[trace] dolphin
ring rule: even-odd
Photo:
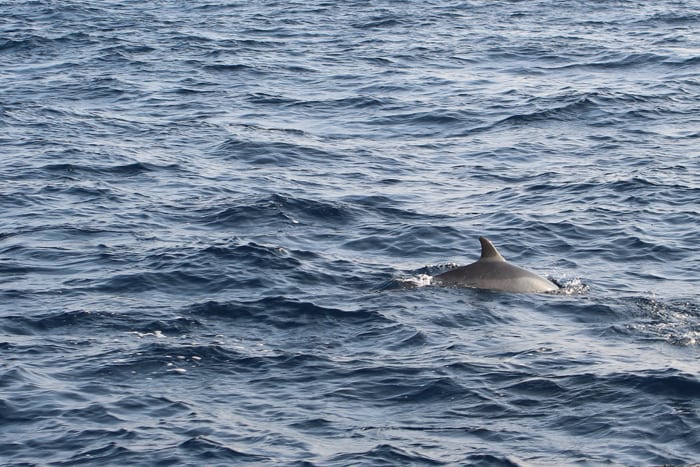
[[[461,286],[507,292],[534,293],[549,292],[560,290],[556,284],[534,273],[509,263],[501,255],[490,240],[482,236],[478,238],[482,249],[480,259],[474,263],[447,271],[434,277],[437,283],[442,285]]]

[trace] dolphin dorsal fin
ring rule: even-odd
[[[499,261],[505,261],[491,241],[487,238],[482,236],[479,239],[482,248],[480,260]]]

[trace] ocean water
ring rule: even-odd
[[[699,1],[321,1],[56,1],[0,1],[0,464],[9,466],[126,465],[674,465],[700,462],[700,11]],[[563,288],[556,294],[511,294],[434,285],[432,275],[479,258],[479,235],[488,236],[508,260],[556,280]]]

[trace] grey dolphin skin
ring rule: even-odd
[[[508,263],[500,254],[490,240],[482,236],[479,240],[482,248],[480,259],[474,263],[445,272],[434,277],[438,284],[453,286],[460,286],[508,292],[533,293],[550,292],[559,290],[558,286],[552,282],[520,267]]]

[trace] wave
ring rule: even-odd
[[[513,115],[507,117],[491,125],[490,129],[498,127],[500,125],[520,125],[540,121],[566,121],[576,119],[590,120],[590,118],[586,118],[585,114],[595,111],[599,107],[590,99],[585,97],[575,101],[559,106],[535,111],[530,113]]]
[[[443,462],[415,452],[396,447],[390,444],[379,444],[373,448],[363,452],[343,453],[334,455],[328,459],[328,463],[332,465],[368,464],[375,465],[404,465],[409,464],[432,465],[444,465]]]
[[[29,34],[22,38],[10,39],[5,39],[0,42],[0,53],[15,53],[23,54],[28,52],[45,54],[52,51],[57,52],[64,48],[77,46],[84,47],[97,44],[98,42],[94,37],[87,33],[79,31],[53,37],[33,34]]]
[[[230,138],[216,147],[214,154],[219,157],[241,161],[254,166],[266,166],[283,167],[298,166],[305,163],[325,161],[329,159],[337,159],[339,155],[329,153],[324,150],[311,146],[281,141],[255,141],[244,139]]]
[[[244,73],[250,75],[264,75],[264,72],[257,68],[249,65],[239,64],[213,64],[211,65],[205,65],[204,68],[205,70],[210,72],[225,73]]]
[[[179,171],[180,167],[176,164],[165,166],[160,166],[155,164],[140,162],[133,162],[125,164],[121,164],[110,166],[103,166],[79,164],[67,163],[49,164],[37,169],[41,172],[64,174],[68,176],[93,175],[102,175],[122,177],[134,177],[158,171],[168,170]]]
[[[390,256],[400,256],[408,247],[412,250],[414,256],[429,254],[444,254],[451,250],[449,244],[465,237],[463,233],[451,226],[434,225],[426,224],[412,225],[403,223],[393,228],[371,229],[366,229],[358,235],[342,244],[343,248],[355,251],[371,251],[386,254]]]
[[[187,459],[198,459],[202,462],[206,463],[219,462],[252,462],[259,463],[263,462],[268,463],[273,461],[272,457],[256,454],[247,453],[243,451],[232,448],[225,443],[210,439],[205,436],[195,436],[184,441],[177,446],[177,450],[185,454]]]
[[[322,223],[326,225],[345,225],[357,219],[359,214],[358,210],[346,203],[321,201],[278,194],[274,194],[266,197],[239,202],[237,206],[213,209],[211,213],[206,213],[197,220],[208,226],[231,227],[245,225],[274,225],[281,222],[288,224],[313,224]]]
[[[386,318],[378,312],[363,309],[347,310],[337,308],[320,306],[308,301],[292,299],[280,296],[251,301],[230,301],[221,303],[213,301],[194,305],[189,309],[189,313],[200,318],[221,319],[240,321],[249,321],[259,325],[270,325],[274,327],[284,329],[308,326],[319,326],[323,325],[338,326],[354,324],[372,323],[381,324],[388,322]]]
[[[293,274],[302,267],[302,261],[306,259],[303,251],[288,251],[275,245],[263,245],[252,242],[238,243],[235,239],[232,243],[208,245],[184,250],[156,249],[140,256],[137,260],[142,271],[136,272],[123,272],[118,269],[112,273],[95,279],[78,281],[72,285],[75,291],[84,290],[94,290],[107,293],[119,293],[128,291],[136,294],[151,291],[180,294],[189,291],[193,293],[211,293],[223,290],[234,290],[245,285],[257,288],[265,288],[265,277],[278,274],[282,271],[289,271]],[[276,280],[281,285],[292,279],[278,276]],[[220,265],[214,270],[210,269],[213,264]]]
[[[383,99],[370,96],[355,96],[351,97],[330,98],[323,100],[297,100],[274,98],[262,103],[282,103],[291,108],[300,107],[312,109],[324,109],[328,111],[337,111],[343,109],[378,109],[387,108],[396,104],[392,99]]]
[[[652,53],[629,53],[607,52],[591,58],[587,61],[546,68],[544,69],[553,70],[586,69],[594,69],[609,70],[629,68],[634,68],[667,63],[670,57],[664,55]]]
[[[604,127],[624,121],[643,123],[656,121],[670,115],[684,115],[688,114],[683,105],[668,106],[667,97],[656,94],[614,92],[609,90],[601,89],[600,91],[578,94],[565,94],[560,96],[543,98],[534,98],[521,106],[523,111],[509,115],[487,124],[473,124],[465,119],[465,123],[470,128],[453,133],[452,137],[461,137],[495,131],[504,131],[512,127],[571,122],[582,123],[596,127]],[[493,114],[501,113],[506,107],[498,107],[491,110]],[[679,102],[686,100],[679,95]]]

